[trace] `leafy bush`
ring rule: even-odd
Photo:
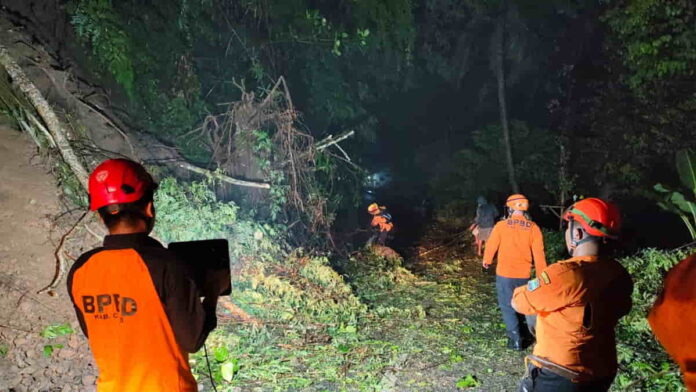
[[[178,241],[185,241],[225,237],[230,234],[230,227],[237,219],[238,207],[232,202],[218,202],[215,194],[210,187],[209,181],[193,182],[187,185],[172,177],[168,177],[162,180],[155,196],[155,204],[157,211],[156,233],[163,240],[167,242]]]
[[[696,239],[696,153],[689,149],[681,150],[676,153],[676,165],[679,176],[684,192],[674,191],[666,188],[661,184],[656,184],[653,189],[662,194],[658,205],[665,210],[679,215],[689,230],[692,239]]]
[[[257,222],[249,218],[243,219],[239,216],[239,208],[235,203],[219,201],[211,187],[214,183],[212,179],[189,183],[181,182],[171,176],[162,180],[155,196],[155,204],[157,211],[157,219],[154,233],[165,242],[223,238],[228,239],[230,246],[230,256],[233,263],[238,262],[243,258],[258,258],[267,259],[280,250],[283,245],[280,228],[271,225]]]
[[[220,325],[211,335],[207,345],[212,353],[213,377],[222,388],[259,383],[274,386],[275,390],[304,390],[310,385],[325,383],[328,390],[355,382],[341,370],[349,363],[361,382],[376,384],[381,374],[370,361],[363,361],[364,357],[380,354],[384,350],[391,354],[385,345],[371,341],[360,334],[358,323],[368,310],[353,293],[350,287],[330,265],[327,258],[318,254],[307,255],[300,249],[288,255],[283,244],[286,233],[278,228],[242,215],[235,203],[218,201],[211,187],[212,180],[188,183],[165,177],[161,182],[155,199],[158,215],[156,232],[164,242],[223,237],[229,240],[233,264],[231,301],[250,319],[241,323],[227,324],[224,316],[220,318]],[[191,356],[194,370],[199,376],[207,373],[207,366],[202,353]],[[200,383],[207,384],[207,377],[202,377]]]
[[[455,163],[451,171],[435,178],[435,188],[440,190],[443,200],[464,198],[473,201],[478,194],[493,195],[509,187],[503,144],[499,125],[493,124],[473,132],[470,146],[457,152],[453,157]],[[553,134],[547,130],[530,126],[520,121],[511,121],[511,133],[516,173],[526,195],[535,200],[543,200],[558,190],[557,164],[558,160],[558,145]]]
[[[311,257],[291,256],[281,263],[272,261],[263,262],[254,260],[246,263],[235,279],[235,289],[232,295],[236,303],[251,315],[264,320],[281,320],[285,322],[298,323],[321,324],[327,326],[356,325],[358,315],[365,308],[352,293],[351,289],[336,272],[328,264],[326,257]]]
[[[618,351],[620,371],[614,385],[614,391],[636,390],[656,392],[665,391],[684,391],[678,368],[669,358],[654,337],[650,329],[646,317],[661,289],[665,273],[688,254],[684,251],[665,251],[653,249],[646,249],[634,255],[620,260],[632,276],[634,283],[632,311],[620,321],[617,331]]]
[[[365,316],[367,309],[352,292],[341,276],[329,266],[327,257],[309,256],[298,253],[289,256],[278,253],[266,253],[257,258],[242,258],[241,268],[234,270],[231,300],[256,321],[237,324],[224,324],[224,317],[209,339],[209,347],[215,354],[213,375],[221,389],[253,383],[273,386],[270,390],[283,391],[292,390],[330,390],[345,390],[346,385],[358,383],[377,383],[381,374],[372,362],[364,360],[384,350],[384,345],[378,345],[363,336],[357,322]],[[200,353],[192,357],[197,374],[206,374],[206,365]],[[342,371],[346,366],[351,366],[351,375]]]
[[[546,229],[542,229],[544,241],[544,245],[547,263],[551,264],[561,260],[567,259],[569,257],[565,241],[565,235],[563,231],[552,230]]]
[[[93,54],[100,66],[107,70],[132,98],[134,85],[134,72],[131,60],[132,56],[129,37],[122,28],[115,12],[109,0],[83,0],[72,4],[73,9],[71,22],[75,29],[77,37],[84,43],[89,43]]]

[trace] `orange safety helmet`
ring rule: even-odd
[[[579,222],[583,229],[591,236],[611,238],[613,239],[617,238],[621,222],[619,209],[614,204],[598,198],[586,198],[575,203],[567,209],[563,216],[566,221]]]
[[[509,208],[513,210],[527,211],[529,207],[529,200],[524,195],[520,194],[513,194],[507,198],[506,205]]]
[[[153,179],[143,166],[136,162],[125,159],[110,159],[103,162],[90,174],[88,182],[88,189],[90,204],[90,210],[94,211],[109,205],[130,203],[138,201],[149,192],[156,190],[156,185]]]
[[[380,210],[380,209],[377,203],[373,203],[369,205],[367,209],[367,212],[374,215],[375,214],[377,214]]]

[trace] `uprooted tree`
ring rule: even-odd
[[[189,133],[193,137],[198,137],[210,153],[210,160],[207,168],[197,166],[178,156],[175,160],[162,163],[218,179],[224,185],[219,191],[229,198],[233,192],[227,185],[235,187],[234,194],[241,194],[255,206],[263,204],[271,206],[267,215],[275,220],[294,227],[298,240],[307,240],[306,234],[322,233],[331,242],[330,229],[333,215],[327,201],[328,197],[316,176],[318,153],[330,158],[329,166],[338,161],[348,162],[353,170],[358,168],[338,143],[354,134],[351,130],[335,137],[329,136],[317,143],[309,133],[299,129],[298,113],[294,107],[285,80],[281,77],[262,99],[252,92],[248,92],[240,84],[241,98],[237,101],[228,103],[226,112],[206,117],[201,126]],[[39,131],[50,147],[55,148],[82,186],[86,189],[87,175],[84,160],[72,147],[68,132],[43,95],[25,76],[21,68],[5,49],[0,46],[0,59],[14,87],[23,94],[12,93],[5,97],[4,106],[17,108],[20,126],[26,125],[26,131],[33,135]],[[341,155],[329,151],[332,146],[336,147]],[[35,134],[35,141],[41,146]]]
[[[254,93],[242,90],[241,99],[230,104],[224,113],[207,117],[201,127],[191,132],[201,138],[210,153],[209,167],[214,166],[215,171],[192,164],[176,153],[162,163],[171,168],[179,168],[216,178],[220,183],[234,186],[237,194],[244,190],[251,199],[271,205],[270,216],[292,228],[298,242],[304,242],[313,237],[320,237],[331,243],[330,227],[332,220],[332,212],[327,201],[329,195],[322,188],[316,175],[318,155],[337,158],[350,164],[352,168],[357,168],[348,155],[337,143],[353,135],[352,131],[328,137],[316,144],[310,133],[299,130],[298,113],[294,108],[285,80],[281,78],[260,100]],[[0,107],[14,118],[21,129],[31,135],[38,147],[52,153],[64,163],[63,167],[83,190],[73,189],[73,193],[80,193],[86,188],[89,166],[106,156],[120,155],[99,148],[89,140],[73,140],[75,136],[66,125],[66,119],[60,117],[42,93],[26,75],[23,69],[6,49],[0,45],[0,65],[5,71],[0,86]],[[63,236],[56,250],[56,273],[51,283],[41,291],[52,292],[63,276],[67,265],[65,244],[76,228],[81,227],[90,233],[88,214],[82,214]],[[118,130],[128,143],[133,158],[140,160],[123,130]],[[340,156],[328,150],[333,145],[341,152]],[[84,143],[90,147],[84,151]]]
[[[220,172],[229,178],[242,178],[254,185],[246,185],[246,199],[255,205],[270,204],[269,216],[296,228],[301,227],[298,233],[322,233],[331,242],[330,227],[333,220],[333,213],[328,202],[329,195],[324,191],[317,176],[319,153],[331,159],[330,166],[337,162],[345,162],[354,170],[358,169],[345,151],[337,143],[354,134],[351,130],[335,137],[331,135],[318,142],[307,132],[300,129],[299,114],[293,105],[291,96],[284,79],[280,77],[272,88],[261,97],[239,85],[241,96],[239,100],[227,104],[227,110],[221,114],[207,116],[200,127],[192,131],[190,135],[199,138],[211,153],[209,165],[220,171],[206,172],[214,176]],[[329,150],[334,145],[341,155]],[[204,169],[199,168],[198,173],[206,173]],[[222,179],[228,183],[238,185],[233,182]]]

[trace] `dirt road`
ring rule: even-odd
[[[54,252],[62,230],[52,224],[61,209],[55,181],[45,161],[38,157],[30,139],[25,135],[0,125],[0,354],[0,391],[24,392],[59,391],[87,391],[94,390],[95,374],[86,342],[78,328],[63,282],[54,296],[35,293],[50,282],[55,270]],[[76,331],[71,333],[66,324]]]

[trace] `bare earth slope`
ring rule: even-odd
[[[31,392],[48,391],[88,391],[94,388],[94,372],[86,342],[80,331],[53,338],[42,337],[41,333],[49,326],[68,323],[76,332],[78,327],[63,282],[55,296],[35,293],[49,283],[55,271],[54,251],[62,231],[53,229],[53,217],[60,211],[55,182],[40,158],[35,156],[35,149],[31,141],[23,134],[0,125],[0,391]],[[55,350],[48,356],[48,350],[45,346],[50,346]]]

